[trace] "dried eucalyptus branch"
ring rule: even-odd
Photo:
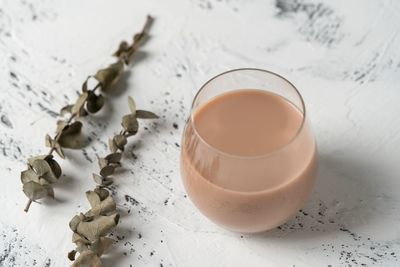
[[[122,117],[122,125],[123,129],[109,141],[109,146],[110,154],[103,158],[99,158],[98,162],[100,170],[98,174],[93,173],[93,179],[97,185],[95,189],[86,192],[86,196],[91,207],[91,209],[84,214],[75,215],[70,221],[69,226],[73,232],[72,241],[76,245],[75,249],[68,253],[68,258],[75,263],[71,266],[76,267],[90,266],[97,267],[103,266],[100,258],[114,242],[114,239],[108,237],[109,233],[115,228],[118,223],[120,216],[116,209],[116,204],[111,195],[108,187],[113,184],[113,179],[110,177],[114,172],[117,167],[121,166],[122,153],[127,142],[127,138],[137,134],[139,126],[138,119],[155,119],[159,117],[150,111],[136,110],[136,106],[133,99],[129,96],[128,101],[131,113]],[[75,261],[76,253],[80,253],[78,257]]]
[[[125,65],[128,65],[130,60],[146,37],[149,28],[153,20],[152,16],[147,16],[146,22],[141,32],[134,35],[132,44],[130,45],[124,41],[120,43],[118,50],[112,55],[118,58],[116,62],[103,69],[99,70],[94,76],[89,76],[82,86],[82,91],[74,104],[63,107],[60,112],[62,116],[69,114],[68,119],[57,121],[56,135],[52,138],[47,134],[45,139],[46,146],[50,147],[49,152],[45,155],[36,156],[28,159],[27,169],[21,172],[21,181],[23,185],[23,191],[29,199],[24,211],[28,211],[32,202],[47,196],[54,198],[54,192],[52,184],[57,182],[62,172],[61,168],[53,156],[54,151],[63,159],[65,158],[63,148],[70,148],[75,149],[81,147],[81,134],[82,124],[78,119],[91,113],[95,113],[101,109],[104,104],[105,100],[104,96],[100,93],[96,93],[96,90],[100,88],[102,92],[108,93],[119,80],[124,70]],[[94,78],[98,83],[91,89],[88,88],[88,82],[90,78]]]

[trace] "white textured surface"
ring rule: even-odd
[[[105,140],[119,128],[119,119],[126,111],[126,95],[134,95],[139,106],[163,114],[163,119],[140,134],[135,141],[137,161],[128,153],[123,163],[126,170],[116,178],[118,205],[123,214],[122,221],[115,235],[120,239],[107,260],[108,266],[358,266],[366,265],[400,266],[400,87],[400,1],[293,1],[199,0],[147,1],[65,0],[61,1],[1,0],[0,6],[0,198],[2,209],[0,217],[0,266],[68,266],[66,254],[72,247],[68,221],[77,212],[88,208],[83,192],[92,187],[90,173],[97,170],[96,157],[105,153]],[[281,73],[297,85],[304,96],[320,150],[320,171],[315,192],[308,204],[293,220],[279,228],[264,234],[244,236],[222,230],[203,217],[186,197],[179,177],[179,143],[184,120],[188,114],[190,102],[196,91],[206,80],[223,71],[238,67],[260,67]],[[57,201],[45,200],[42,205],[33,204],[28,215],[22,212],[25,200],[18,177],[28,156],[44,152],[44,134],[54,132],[55,119],[54,112],[77,97],[76,93],[85,77],[110,61],[110,55],[121,39],[128,38],[141,27],[147,12],[158,18],[152,30],[153,36],[144,48],[143,59],[132,67],[120,94],[109,101],[101,114],[84,124],[86,134],[94,140],[82,151],[68,151],[68,159],[61,162],[65,175],[56,187]]]

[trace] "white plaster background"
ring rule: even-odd
[[[0,5],[0,226],[0,266],[67,266],[66,253],[73,248],[68,222],[74,214],[87,208],[84,192],[92,187],[91,173],[97,170],[96,157],[105,154],[105,142],[119,127],[120,117],[127,111],[126,95],[134,96],[139,106],[164,115],[157,125],[150,124],[134,141],[137,160],[128,152],[123,162],[126,171],[116,177],[118,206],[124,215],[115,234],[119,239],[106,262],[109,266],[361,266],[399,266],[400,248],[400,87],[400,1],[338,1],[192,0],[123,0],[61,0],[1,0]],[[179,149],[177,145],[192,98],[201,84],[218,73],[237,67],[257,67],[279,72],[297,85],[305,99],[320,152],[320,171],[315,192],[305,208],[291,222],[264,234],[243,236],[220,229],[203,217],[186,197],[179,176]],[[29,156],[45,152],[43,135],[54,132],[55,113],[64,105],[73,101],[84,78],[111,61],[110,55],[122,39],[128,39],[141,28],[147,12],[156,17],[151,39],[143,48],[140,60],[131,67],[119,94],[110,98],[102,112],[84,122],[85,134],[93,140],[82,150],[66,152],[68,159],[61,162],[65,175],[56,189],[57,201],[45,200],[42,205],[33,204],[28,215],[22,211],[25,201],[18,175]]]

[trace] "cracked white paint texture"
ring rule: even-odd
[[[106,153],[106,139],[119,129],[120,117],[127,112],[126,95],[134,96],[138,106],[163,115],[157,124],[150,124],[132,141],[123,161],[124,170],[116,178],[116,199],[122,214],[121,223],[113,236],[119,240],[105,260],[107,266],[369,266],[399,266],[400,248],[400,87],[400,1],[314,1],[216,0],[212,1],[180,0],[163,1],[49,0],[1,0],[0,5],[0,196],[1,205],[0,226],[0,266],[67,266],[66,253],[73,248],[68,222],[72,215],[89,207],[83,193],[92,187],[91,173],[97,170],[96,158]],[[304,96],[320,152],[320,167],[316,189],[307,205],[288,223],[274,230],[258,235],[242,235],[226,231],[214,225],[201,215],[186,196],[179,175],[179,145],[183,125],[196,90],[207,80],[218,73],[237,67],[258,67],[278,72],[293,82]],[[128,39],[140,29],[148,12],[157,17],[151,37],[127,74],[118,94],[110,97],[102,113],[84,121],[85,135],[91,140],[83,150],[67,151],[67,160],[62,161],[64,176],[55,188],[57,200],[46,200],[32,206],[28,215],[23,212],[25,197],[21,190],[19,174],[29,156],[46,152],[43,136],[54,131],[56,112],[64,105],[74,100],[82,82],[87,76],[111,61],[110,55],[122,39]],[[129,152],[133,148],[136,158]]]

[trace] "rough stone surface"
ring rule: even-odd
[[[119,241],[106,261],[109,266],[372,266],[400,266],[400,115],[400,15],[400,1],[349,1],[275,0],[204,0],[139,1],[73,0],[1,0],[0,6],[0,198],[2,209],[0,217],[0,266],[68,266],[66,255],[73,247],[68,222],[75,213],[88,209],[84,192],[92,187],[91,173],[97,170],[96,158],[105,154],[107,138],[119,129],[120,117],[127,112],[126,95],[134,96],[138,107],[151,110],[163,116],[157,123],[148,123],[131,143],[123,161],[124,169],[116,178],[115,197],[122,213],[121,224],[113,236]],[[258,235],[241,235],[223,230],[211,223],[196,210],[185,193],[179,177],[179,143],[192,98],[203,83],[218,73],[237,67],[258,67],[278,72],[293,82],[304,96],[320,152],[320,171],[315,191],[307,205],[288,223],[267,233]],[[45,152],[44,135],[54,131],[57,113],[62,106],[76,99],[76,92],[87,75],[110,62],[110,55],[121,40],[130,38],[143,24],[146,12],[157,17],[150,39],[120,86],[120,92],[108,100],[102,112],[83,124],[86,137],[91,140],[83,150],[67,151],[67,160],[62,161],[63,177],[55,189],[58,200],[44,200],[41,205],[33,204],[28,215],[23,212],[25,201],[18,175],[29,156]]]

